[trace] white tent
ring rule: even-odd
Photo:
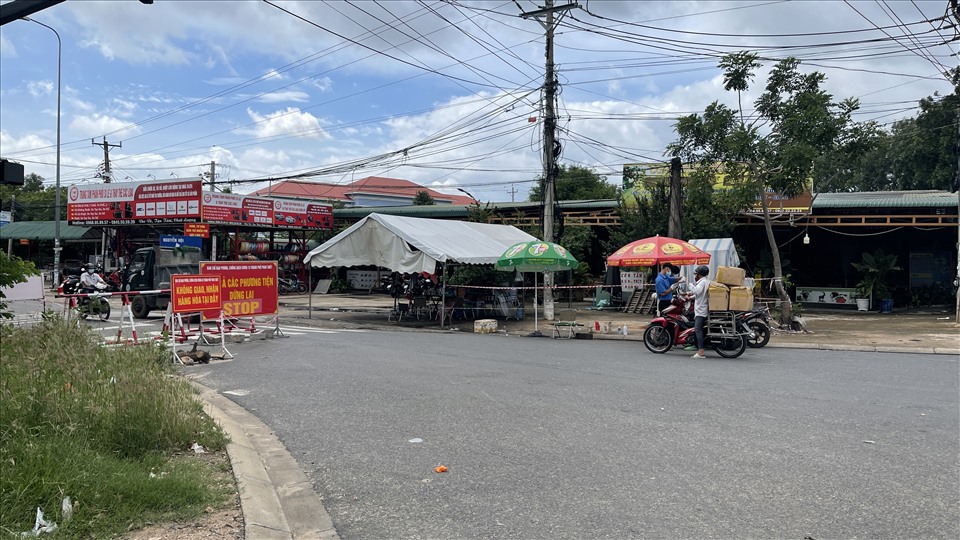
[[[687,242],[701,249],[712,256],[709,265],[710,272],[708,276],[712,280],[716,278],[718,266],[738,267],[741,261],[738,255],[732,238],[715,238],[711,239],[692,239]],[[689,283],[693,283],[695,265],[685,265],[681,273]]]
[[[436,272],[437,263],[454,262],[464,264],[494,264],[509,247],[517,243],[536,240],[532,236],[512,226],[396,216],[372,213],[333,238],[307,253],[304,263],[317,267],[373,265],[404,273]]]

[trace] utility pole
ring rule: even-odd
[[[215,174],[216,166],[215,161],[210,161],[210,170],[208,174],[209,176],[209,191],[212,192],[215,190],[215,182],[216,172]]]
[[[104,135],[101,144],[91,140],[92,145],[101,146],[104,153],[104,170],[102,177],[105,183],[112,183],[112,175],[110,165],[109,152],[111,148],[121,148],[123,143],[113,144],[108,143]],[[101,235],[101,254],[100,258],[102,267],[105,271],[109,270],[107,254],[108,254],[107,241],[108,236],[112,238],[116,235],[114,230],[108,235],[108,228],[103,228]]]
[[[682,169],[681,160],[678,156],[671,159],[670,194],[670,204],[669,215],[668,236],[672,238],[682,239],[681,204],[682,199],[681,194],[681,177]]]
[[[10,223],[13,223],[15,220],[15,195],[11,194],[10,213]],[[7,250],[7,254],[8,260],[12,255],[12,245],[13,239],[8,237]]]
[[[515,194],[519,192],[518,191],[513,183],[512,185],[511,183],[511,187],[508,191],[511,195],[511,202],[515,202]]]
[[[575,1],[561,6],[554,6],[553,0],[545,0],[545,7],[531,12],[520,13],[523,19],[536,18],[545,29],[545,59],[544,100],[544,136],[543,159],[543,205],[542,218],[544,241],[554,242],[554,228],[555,182],[557,169],[556,160],[559,155],[559,144],[555,141],[556,119],[554,104],[556,97],[557,84],[554,68],[553,42],[555,23],[553,13],[558,12],[562,13],[579,6]],[[544,320],[554,320],[554,307],[552,290],[553,280],[553,272],[544,271]],[[539,16],[544,16],[545,20],[541,21]]]
[[[112,181],[109,157],[110,148],[117,148],[122,147],[122,143],[115,144],[111,144],[107,142],[104,135],[102,142],[98,143],[93,140],[91,140],[92,145],[101,146],[104,153],[104,172],[102,176],[106,184]]]

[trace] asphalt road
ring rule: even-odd
[[[650,354],[639,342],[559,340],[468,334],[288,330],[293,337],[231,346],[236,360],[186,368],[269,424],[315,484],[342,538],[705,538],[960,537],[960,373],[956,356],[752,349],[739,359],[691,360],[688,353]],[[450,468],[445,474],[433,472],[440,463]]]

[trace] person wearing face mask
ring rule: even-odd
[[[679,268],[674,266],[669,263],[665,263],[661,266],[661,270],[655,281],[655,286],[658,303],[657,307],[658,313],[662,313],[663,310],[670,306],[673,299],[673,295],[677,284],[682,282],[683,278],[674,275],[675,269],[678,274]]]
[[[705,338],[705,332],[704,328],[709,312],[709,303],[708,289],[711,281],[705,278],[709,273],[709,267],[702,265],[696,267],[695,272],[695,283],[688,298],[694,298],[695,332],[698,350],[691,358],[700,359],[705,358],[705,350],[704,346]]]
[[[91,264],[87,266],[87,271],[80,276],[80,283],[85,292],[91,292],[95,291],[98,284],[106,284],[105,280],[97,273],[94,265]]]

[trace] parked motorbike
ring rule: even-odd
[[[675,346],[685,347],[690,345],[697,346],[694,319],[687,314],[688,302],[677,296],[669,307],[663,310],[660,315],[652,320],[644,332],[643,337],[646,348],[652,352],[660,354],[665,353]],[[723,358],[737,358],[746,351],[748,339],[743,335],[749,332],[735,317],[729,320],[718,316],[708,318],[704,328],[705,336],[705,347],[715,350]]]
[[[747,336],[747,345],[752,348],[760,348],[769,343],[771,335],[769,312],[769,308],[763,308],[741,313],[737,315],[738,323],[741,324],[751,332]]]
[[[307,292],[308,286],[306,282],[300,280],[297,275],[293,275],[285,278],[278,278],[278,291],[280,295],[293,294],[302,294]]]

